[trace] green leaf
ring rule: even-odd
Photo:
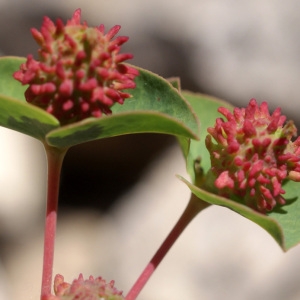
[[[6,57],[0,57],[0,94],[25,102],[24,93],[27,87],[22,85],[21,83],[13,78],[13,73],[19,69],[21,64],[25,62],[26,60],[25,58],[19,57],[8,57],[4,56]]]
[[[19,69],[21,63],[25,61],[24,59],[17,57],[1,57],[0,60],[0,125],[7,128],[12,129],[31,136],[38,139],[43,140],[46,134],[59,126],[58,120],[51,115],[45,112],[45,111],[27,103],[24,98],[24,92],[26,88],[13,78],[13,73]]]
[[[300,202],[296,201],[300,196],[300,187],[299,183],[288,181],[282,186],[286,192],[285,197],[287,204],[274,210],[267,215],[262,214],[242,204],[242,199],[237,199],[238,201],[231,200],[217,195],[200,188],[198,184],[196,184],[195,163],[199,156],[201,157],[201,166],[205,175],[210,168],[210,157],[205,145],[205,138],[207,134],[207,128],[214,126],[216,118],[223,116],[216,110],[221,106],[231,109],[233,108],[230,104],[218,99],[206,95],[194,94],[187,92],[183,92],[184,97],[190,102],[200,121],[201,126],[200,141],[191,140],[180,137],[179,140],[185,157],[187,162],[187,170],[192,179],[192,183],[179,176],[180,179],[187,184],[193,194],[204,201],[209,203],[226,207],[236,212],[254,222],[266,230],[271,235],[284,251],[286,251],[300,242]]]
[[[255,211],[247,206],[226,198],[217,195],[206,191],[192,184],[182,177],[178,176],[190,189],[192,193],[196,195],[200,199],[211,204],[223,206],[232,210],[236,212],[250,220],[254,222],[266,230],[276,241],[285,251],[286,248],[283,235],[283,231],[279,223],[275,220],[267,216]]]
[[[181,85],[180,78],[178,77],[172,77],[167,79],[170,84],[179,91],[181,91]]]
[[[93,140],[127,134],[148,132],[169,134],[191,138],[197,138],[198,128],[198,122],[188,102],[186,102],[175,88],[166,80],[148,71],[138,68],[140,74],[136,79],[136,88],[128,91],[133,97],[126,100],[123,105],[115,104],[112,108],[112,115],[103,117],[96,119],[92,118],[67,126],[62,127],[47,134],[47,142],[51,145],[57,147],[69,147],[73,145]]]
[[[287,250],[296,245],[300,243],[300,200],[299,202],[300,194],[300,183],[289,180],[283,187],[286,192],[285,197],[287,204],[269,213],[269,217],[277,221],[282,229],[284,234],[284,250]]]
[[[200,140],[191,140],[184,137],[178,137],[179,141],[186,159],[187,166],[187,170],[193,182],[195,182],[194,163],[197,158],[201,156],[201,166],[204,170],[205,174],[209,170],[210,166],[210,157],[205,145],[205,138],[207,135],[207,127],[213,127],[216,119],[222,115],[216,110],[221,106],[225,107],[229,109],[233,109],[233,106],[228,103],[224,101],[211,96],[183,91],[182,94],[185,98],[191,105],[200,121],[200,125],[201,129],[200,134]]]
[[[1,57],[0,62],[0,125],[18,131],[47,142],[49,145],[60,148],[69,147],[81,143],[97,139],[125,134],[148,132],[152,132],[170,134],[192,138],[197,138],[198,128],[198,121],[189,104],[168,81],[146,70],[139,69],[140,74],[136,79],[137,88],[128,91],[133,97],[126,100],[123,105],[116,104],[112,108],[112,115],[99,118],[91,118],[66,126],[60,127],[58,120],[54,117],[43,110],[36,107],[26,102],[24,98],[24,92],[27,89],[12,77],[13,73],[19,69],[21,63],[25,62],[25,58],[13,57]]]

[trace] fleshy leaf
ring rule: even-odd
[[[59,123],[57,119],[52,116],[41,109],[27,103],[24,98],[25,87],[15,80],[12,75],[25,60],[23,58],[15,57],[1,57],[0,60],[0,125],[7,128],[12,129],[42,140],[48,132],[58,127]]]
[[[51,132],[47,136],[47,141],[51,146],[60,147],[68,147],[77,144],[97,139],[116,136],[126,134],[151,132],[169,134],[191,138],[197,138],[198,128],[198,121],[191,109],[190,105],[186,102],[175,88],[166,80],[148,71],[139,68],[140,75],[136,79],[136,88],[129,91],[132,95],[132,98],[127,99],[123,105],[115,104],[112,108],[112,115],[102,117],[98,119],[90,118],[83,121],[59,128]]]
[[[179,176],[182,181],[185,182],[192,192],[199,198],[209,203],[226,207],[236,212],[254,222],[266,230],[271,235],[284,251],[286,251],[300,242],[300,202],[296,201],[300,196],[300,187],[299,183],[291,181],[287,181],[283,187],[286,192],[285,197],[287,204],[281,207],[275,209],[271,212],[265,215],[254,210],[241,203],[240,199],[231,200],[209,192],[200,188],[195,184],[196,178],[194,167],[197,160],[201,156],[201,164],[204,174],[207,173],[210,167],[210,160],[209,153],[205,145],[205,138],[207,134],[207,128],[213,126],[217,117],[222,117],[216,110],[221,106],[231,109],[234,108],[224,101],[204,95],[194,94],[187,92],[183,92],[184,97],[190,102],[200,121],[201,128],[200,141],[190,140],[180,137],[179,140],[185,157],[187,162],[187,170],[192,179],[191,183]]]

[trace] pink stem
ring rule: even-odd
[[[197,198],[193,194],[185,210],[176,224],[156,253],[151,260],[133,286],[125,298],[127,300],[135,300],[151,276],[177,239],[187,226],[198,213],[209,205],[209,204]]]
[[[60,149],[52,147],[45,145],[48,167],[48,178],[47,201],[46,214],[44,236],[44,247],[43,270],[42,280],[41,295],[41,300],[46,299],[51,294],[54,251],[55,238],[57,218],[58,197],[59,191],[59,186],[61,169],[64,156],[67,150],[65,149]]]

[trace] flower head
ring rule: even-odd
[[[30,84],[25,93],[25,97],[28,102],[44,109],[55,116],[63,125],[90,117],[99,117],[103,114],[111,113],[110,107],[115,103],[122,103],[131,95],[121,90],[135,88],[134,78],[139,74],[137,70],[123,63],[126,59],[131,59],[133,55],[119,53],[122,44],[127,41],[129,37],[119,36],[113,39],[120,29],[117,25],[113,27],[105,34],[103,25],[93,28],[88,26],[86,22],[80,23],[81,12],[78,8],[65,26],[59,18],[55,25],[49,18],[45,17],[40,31],[32,29],[32,35],[40,47],[39,52],[39,61],[35,60],[32,55],[28,55],[26,63],[22,64],[19,71],[14,73],[14,78],[18,80],[24,85]]]
[[[208,128],[209,134],[206,139],[206,145],[210,153],[211,163],[211,171],[215,178],[214,184],[222,196],[230,197],[235,195],[241,197],[247,205],[261,212],[265,213],[272,210],[277,204],[281,205],[285,204],[285,200],[282,195],[286,192],[282,189],[282,184],[285,179],[290,179],[296,181],[300,181],[300,136],[293,142],[291,141],[292,137],[296,136],[297,130],[292,121],[285,123],[286,117],[282,115],[279,107],[270,115],[267,103],[263,102],[259,107],[255,99],[251,99],[248,106],[244,109],[235,108],[232,114],[228,109],[222,107],[218,110],[228,120],[226,121],[220,118],[217,119],[214,128]],[[216,141],[216,145],[212,140],[212,137]]]
[[[47,300],[96,300],[122,300],[126,299],[122,296],[122,292],[117,290],[114,286],[114,281],[111,281],[108,283],[103,279],[101,277],[95,278],[91,275],[88,280],[84,280],[84,279],[81,273],[78,278],[79,279],[75,279],[72,284],[64,282],[64,277],[59,274],[55,276],[54,285],[55,296],[53,295],[47,297]]]

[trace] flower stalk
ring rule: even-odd
[[[64,157],[67,149],[60,149],[52,147],[45,145],[46,155],[47,155],[48,177],[47,203],[46,208],[46,214],[44,236],[44,246],[43,269],[42,279],[41,296],[41,300],[43,300],[51,294],[54,253],[55,237],[56,233],[57,217],[58,202],[59,188],[61,169]]]
[[[163,259],[176,241],[184,230],[188,225],[194,218],[198,213],[210,205],[210,204],[203,201],[197,198],[193,193],[186,208],[181,216],[167,237],[157,251],[143,271],[125,298],[127,300],[135,300],[158,266]]]

